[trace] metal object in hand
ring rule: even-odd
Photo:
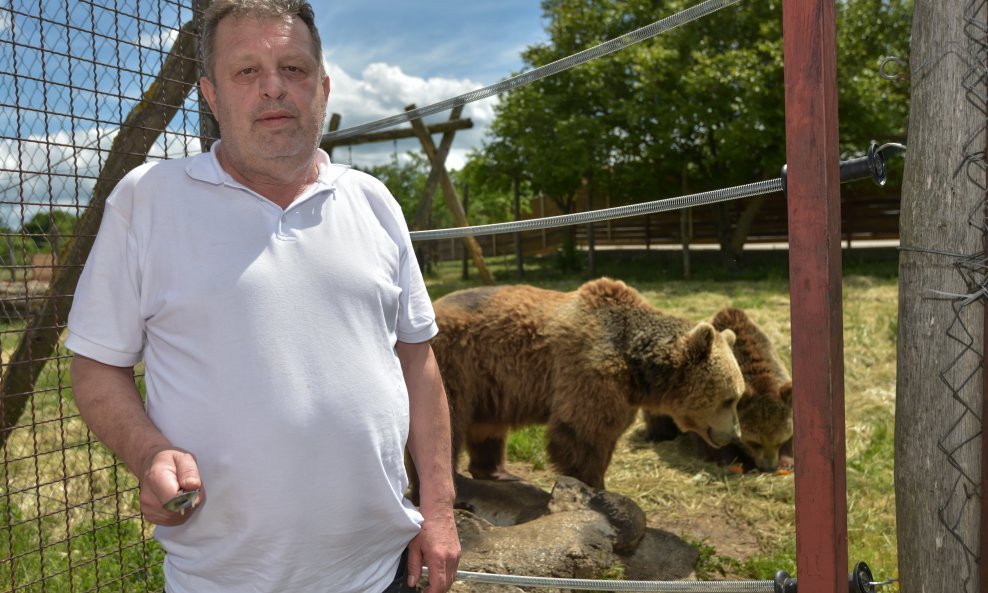
[[[188,491],[183,491],[164,503],[163,508],[171,512],[177,512],[183,515],[186,510],[195,506],[199,495],[199,490],[195,489]]]

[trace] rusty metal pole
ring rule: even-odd
[[[787,172],[793,378],[796,511],[796,564],[800,593],[846,593],[848,586],[847,527],[842,322],[840,197],[836,63],[835,1],[831,0],[784,0],[783,11]]]

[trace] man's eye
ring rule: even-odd
[[[238,71],[238,74],[243,75],[249,75],[255,72],[255,69],[252,67],[247,67]]]

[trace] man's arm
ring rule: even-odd
[[[410,420],[408,447],[418,475],[420,503],[420,510],[425,519],[421,532],[412,541],[409,547],[409,585],[415,587],[420,577],[423,563],[429,567],[429,586],[426,593],[441,593],[447,591],[454,581],[459,559],[460,549],[453,512],[453,505],[455,497],[451,459],[451,437],[448,404],[436,360],[428,342],[414,344],[397,342],[397,352],[409,394]]]
[[[181,490],[191,490],[201,487],[197,465],[192,455],[173,446],[148,417],[133,377],[133,367],[118,367],[104,364],[77,354],[71,364],[73,395],[82,416],[93,433],[128,466],[141,482],[141,509],[149,521],[157,524],[176,525],[185,521],[190,515],[166,511],[161,505]],[[200,493],[199,502],[204,501],[204,495]]]

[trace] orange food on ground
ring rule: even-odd
[[[744,473],[744,469],[743,464],[739,463],[736,463],[729,465],[728,470],[730,473],[739,475]]]

